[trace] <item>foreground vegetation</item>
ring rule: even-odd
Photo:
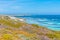
[[[56,31],[50,30],[41,26],[34,24],[28,24],[19,20],[18,18],[14,19],[12,19],[8,16],[0,16],[0,40],[60,40],[60,31]]]

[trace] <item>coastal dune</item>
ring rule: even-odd
[[[24,21],[26,20],[22,18],[18,18],[11,16],[6,16],[2,15],[1,17],[0,15],[0,40],[60,40],[60,31],[56,31],[48,29],[44,27],[34,24],[29,24]]]

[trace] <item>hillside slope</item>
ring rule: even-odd
[[[50,30],[48,29],[35,24],[29,24],[25,22],[25,19],[21,19],[9,16],[0,16],[0,40],[60,40],[60,31],[56,31]]]

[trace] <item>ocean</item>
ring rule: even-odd
[[[36,24],[47,28],[53,30],[60,31],[60,15],[33,15],[29,16],[14,16],[20,18],[24,18],[25,19],[27,23],[32,24]]]

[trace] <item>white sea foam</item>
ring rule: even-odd
[[[38,21],[49,21],[46,19],[38,19]]]
[[[25,20],[20,18],[18,19],[19,18],[9,16],[10,18],[16,21],[20,20],[21,21],[25,21]]]
[[[51,25],[55,24],[53,22],[48,22],[47,24]]]
[[[11,19],[17,21],[16,17],[13,17],[9,16]]]
[[[26,21],[23,19],[18,19],[21,21]]]
[[[12,19],[16,19],[16,17],[14,17],[8,16]]]

